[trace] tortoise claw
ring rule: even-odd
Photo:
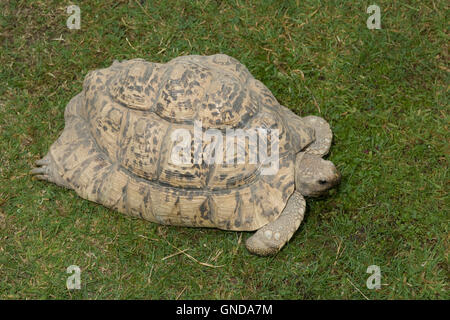
[[[50,181],[48,176],[46,175],[34,175],[35,178],[39,180],[46,181]]]
[[[31,174],[34,175],[39,175],[43,174],[47,175],[49,172],[49,170],[47,166],[41,166],[43,167],[38,167],[31,170]]]
[[[48,165],[50,164],[50,160],[48,158],[45,158],[35,161],[35,163],[37,166],[41,166]]]

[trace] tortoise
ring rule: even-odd
[[[319,116],[300,117],[278,102],[267,87],[253,77],[246,67],[235,59],[224,54],[216,54],[209,56],[190,55],[178,57],[164,64],[147,62],[143,59],[116,61],[109,67],[88,72],[83,83],[83,90],[70,100],[65,110],[65,129],[43,159],[36,161],[36,167],[31,172],[37,179],[45,180],[73,190],[81,197],[117,211],[153,222],[167,225],[216,228],[235,231],[258,231],[246,240],[246,246],[250,252],[261,256],[275,254],[288,242],[303,220],[305,209],[305,196],[320,196],[339,183],[340,175],[333,163],[322,158],[330,149],[332,134],[329,124]],[[191,160],[181,163],[174,161],[173,151],[179,141],[173,139],[173,133],[180,130],[193,134],[196,121],[201,123],[200,138],[210,129],[217,133],[224,133],[232,129],[263,129],[278,135],[275,139],[270,138],[259,146],[266,148],[271,140],[276,146],[277,159],[276,170],[271,174],[262,174],[267,162],[238,161],[230,152],[232,161],[209,163]],[[191,134],[190,152],[201,158],[215,140],[208,141],[194,152],[192,148],[194,139]],[[250,148],[249,138],[244,136],[244,143],[236,147],[248,158],[254,150]]]

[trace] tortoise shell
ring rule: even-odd
[[[109,68],[89,72],[83,84],[83,91],[70,101],[65,111],[66,129],[49,151],[57,164],[58,172],[80,196],[124,213],[158,223],[185,226],[213,227],[229,230],[255,230],[276,219],[282,211],[294,189],[294,155],[314,141],[314,130],[303,125],[300,118],[278,103],[270,91],[260,81],[256,80],[244,66],[235,59],[223,54],[210,56],[182,56],[163,64],[149,62],[139,59],[113,63]],[[276,174],[270,175],[261,174],[262,164],[219,163],[211,164],[201,163],[173,164],[170,154],[176,142],[170,137],[178,129],[188,130],[194,140],[194,121],[201,121],[203,130],[214,129],[224,134],[229,129],[241,129],[264,128],[270,130],[277,129],[279,141],[279,168]],[[243,147],[247,159],[251,156],[249,146]],[[208,148],[209,140],[200,151],[200,157]]]

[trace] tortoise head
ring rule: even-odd
[[[325,194],[330,189],[337,185],[340,182],[341,176],[334,164],[330,161],[322,159],[322,157],[318,155],[310,154],[304,152],[300,152],[296,157],[295,170],[295,180],[296,190],[305,196],[319,196]]]

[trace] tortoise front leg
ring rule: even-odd
[[[246,241],[246,248],[252,253],[263,256],[272,255],[276,253],[288,242],[300,225],[304,217],[306,205],[304,198],[299,192],[294,192],[289,199],[286,206],[280,216],[274,221],[266,225],[260,229]]]

